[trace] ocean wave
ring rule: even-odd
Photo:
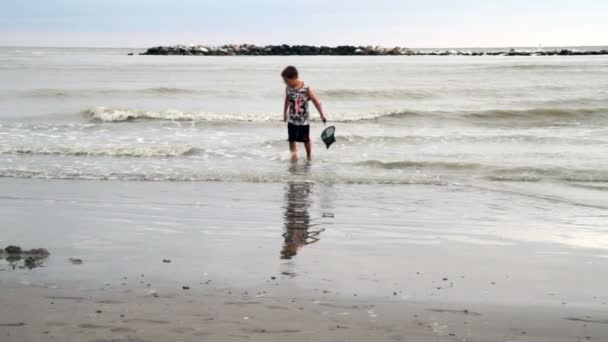
[[[68,97],[74,94],[74,92],[69,90],[61,89],[44,88],[42,89],[37,89],[29,91],[24,94],[26,97],[35,98],[61,98]]]
[[[229,121],[242,121],[246,122],[257,121],[277,121],[280,117],[277,113],[271,117],[269,115],[249,114],[224,114],[201,112],[184,112],[177,110],[153,111],[126,109],[100,107],[96,107],[85,111],[84,113],[94,119],[106,122],[119,122],[137,120],[137,119],[150,120],[183,121]]]
[[[165,95],[191,94],[204,91],[199,90],[171,87],[150,87],[152,88],[134,89],[71,89],[49,88],[42,88],[30,90],[18,94],[30,98],[76,98],[83,97],[106,96],[115,96],[129,94],[133,96],[150,95],[156,96]]]
[[[584,122],[588,120],[608,120],[608,107],[572,108],[548,107],[537,107],[528,109],[497,109],[474,111],[387,111],[360,113],[330,113],[330,120],[334,122],[350,122],[413,118],[429,120],[452,120],[476,123],[476,124],[511,123],[518,125],[560,123],[566,121]],[[199,112],[187,112],[176,110],[153,111],[102,107],[96,107],[83,111],[84,115],[95,120],[107,122],[118,122],[140,120],[193,121],[228,122],[279,122],[282,116],[278,113],[221,113]]]
[[[152,87],[154,88],[150,88],[139,90],[138,91],[146,93],[157,94],[187,94],[196,93],[197,91],[192,89],[188,89],[171,87]]]
[[[453,120],[477,123],[505,123],[505,122],[522,125],[544,123],[553,123],[565,121],[574,121],[581,122],[594,119],[604,120],[608,119],[608,107],[584,107],[580,108],[556,107],[535,107],[526,109],[494,109],[474,111],[459,110],[453,111],[402,111],[380,114],[376,118],[392,118],[399,119],[409,117],[413,117],[429,119],[434,119]]]
[[[18,93],[18,95],[28,98],[39,98],[48,99],[59,98],[57,99],[66,98],[76,98],[91,97],[96,95],[101,96],[113,96],[117,95],[124,94],[125,90],[113,89],[72,89],[50,88],[39,88]]]
[[[508,110],[504,109],[480,111],[476,112],[464,113],[464,117],[475,119],[495,120],[514,119],[531,119],[535,120],[558,119],[580,119],[594,117],[608,118],[608,107],[582,108],[571,108],[549,107],[539,107],[541,108],[536,108],[516,110]]]
[[[177,110],[153,111],[100,107],[84,110],[83,114],[95,120],[107,122],[120,122],[138,120],[155,120],[178,121],[199,121],[222,122],[277,122],[282,120],[282,115],[275,113],[220,113],[198,112],[184,112]],[[378,119],[380,117],[393,114],[373,113],[364,113],[360,114],[350,113],[336,113],[332,115],[331,120],[337,122],[347,122]],[[399,115],[406,115],[402,113]]]
[[[98,180],[166,182],[236,182],[259,183],[281,183],[296,182],[319,183],[354,184],[389,184],[412,185],[448,185],[445,181],[432,177],[418,177],[380,178],[362,175],[342,176],[312,175],[302,176],[292,175],[288,173],[274,174],[255,174],[243,173],[225,174],[186,172],[177,173],[116,171],[96,172],[61,170],[14,168],[0,169],[0,177],[17,178],[80,180]]]
[[[521,64],[497,65],[484,66],[485,69],[500,70],[524,70],[537,71],[562,70],[581,71],[588,70],[593,71],[597,69],[597,67],[593,66],[586,67],[585,65],[577,64],[544,64],[526,63]]]
[[[386,170],[405,170],[412,169],[429,171],[429,174],[438,173],[442,175],[449,175],[453,172],[466,172],[469,177],[481,177],[489,180],[496,181],[530,182],[551,181],[573,182],[586,183],[601,183],[608,182],[608,170],[571,169],[559,167],[549,167],[545,168],[535,167],[514,167],[508,168],[469,162],[451,161],[401,161],[385,162],[374,160],[369,160],[356,164],[368,167]],[[442,173],[442,171],[447,171],[447,173]]]
[[[390,170],[395,169],[424,168],[433,169],[458,170],[465,170],[478,169],[482,167],[482,165],[477,163],[460,162],[442,161],[405,161],[385,162],[374,160],[370,160],[362,162],[358,164],[375,168]]]
[[[553,180],[566,182],[591,183],[603,183],[608,182],[608,172],[603,170],[568,169],[564,168],[547,168],[525,167],[519,167],[515,168],[494,169],[485,178],[495,181],[531,182],[536,182],[549,180]]]
[[[447,143],[454,142],[465,143],[469,142],[476,143],[530,143],[548,145],[560,144],[579,145],[586,145],[590,144],[601,145],[608,145],[608,140],[596,139],[589,137],[574,137],[552,136],[546,136],[530,134],[488,134],[484,135],[470,134],[461,134],[447,133],[445,134],[423,135],[385,136],[369,136],[340,134],[340,141],[349,143],[362,145],[379,143],[384,144],[401,144],[405,143],[414,144],[421,144],[438,142]],[[279,145],[285,142],[283,140],[267,141],[266,144]]]
[[[608,191],[608,182],[604,183],[599,182],[595,183],[591,182],[571,182],[573,183],[569,184],[570,186],[589,190],[604,191]]]
[[[128,157],[177,157],[192,154],[197,152],[196,148],[185,145],[170,145],[148,146],[51,146],[0,146],[0,154],[11,154],[54,155],[79,156],[105,156]]]
[[[430,169],[418,169],[414,172],[400,173],[391,173],[389,168],[384,172],[352,174],[310,174],[303,176],[272,172],[253,173],[245,172],[225,172],[221,173],[212,171],[184,170],[178,172],[146,171],[83,170],[65,169],[4,168],[0,170],[0,177],[78,180],[156,181],[197,182],[234,182],[267,183],[303,182],[316,183],[349,184],[412,184],[424,185],[475,184],[479,185],[481,180],[493,182],[554,182],[563,183],[605,192],[608,188],[608,172],[596,170],[575,170],[553,169],[518,168],[506,169],[477,167],[455,163],[446,165],[435,164],[429,167],[436,169],[441,168],[452,172],[434,172]],[[456,175],[460,172],[461,177],[464,173],[465,179]],[[404,166],[409,169],[414,166]]]
[[[344,89],[334,89],[320,90],[319,92],[320,96],[338,99],[376,98],[401,99],[422,99],[435,97],[437,95],[432,92],[420,90],[398,89],[350,89],[346,88]]]

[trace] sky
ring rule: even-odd
[[[608,0],[377,0],[367,1],[345,0],[108,0],[0,0],[0,45],[9,46],[134,47],[144,47],[174,44],[198,44],[217,45],[233,43],[337,45],[341,44],[395,46],[416,48],[447,47],[570,46],[595,45],[608,45]]]

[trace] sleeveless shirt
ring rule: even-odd
[[[308,93],[309,86],[303,82],[301,88],[297,89],[287,87],[286,91],[286,95],[289,101],[288,118],[288,122],[294,125],[302,126],[303,125],[309,125],[309,108],[308,103],[310,100]]]

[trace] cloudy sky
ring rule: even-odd
[[[162,44],[191,43],[217,44],[234,43],[275,44],[281,43],[326,45],[349,44],[418,47],[535,46],[582,45],[608,45],[608,0],[380,0],[366,1],[344,0],[108,0],[1,0],[0,5],[0,45],[59,46],[94,46],[143,47]]]

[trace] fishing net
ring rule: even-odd
[[[328,127],[322,132],[321,137],[327,148],[328,149],[335,141],[336,143],[335,134],[335,127],[333,126],[329,126],[331,127]]]

